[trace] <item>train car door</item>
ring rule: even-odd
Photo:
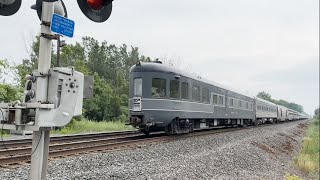
[[[133,111],[137,112],[138,111],[140,112],[142,109],[142,103],[141,99],[142,95],[142,78],[140,77],[136,78],[134,78],[133,83],[133,94],[132,103],[133,103],[132,105]]]

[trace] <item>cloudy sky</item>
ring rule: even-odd
[[[197,1],[185,0],[164,0],[160,1],[142,0],[114,0],[113,12],[109,20],[104,23],[94,23],[87,19],[80,10],[76,1],[65,1],[68,10],[69,18],[76,22],[75,38],[67,39],[67,43],[73,43],[80,40],[82,36],[91,36],[101,41],[105,40],[118,45],[124,44],[138,46],[145,55],[162,59],[174,59],[177,67],[199,74],[206,78],[241,90],[251,95],[263,90],[269,93],[276,99],[283,99],[303,105],[307,113],[311,113],[319,104],[319,0],[240,0],[201,0]],[[28,57],[28,49],[35,34],[39,32],[39,21],[36,13],[29,8],[36,0],[24,0],[20,11],[15,15],[8,17],[0,16],[0,58],[5,58],[19,64],[23,58]]]

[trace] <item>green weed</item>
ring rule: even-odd
[[[301,178],[299,176],[287,174],[284,176],[284,180],[301,180]]]
[[[72,120],[72,122],[66,126],[61,129],[53,131],[52,130],[52,134],[72,134],[83,133],[100,132],[115,131],[134,130],[134,128],[130,126],[126,126],[125,123],[118,121],[103,121],[99,122],[91,121],[86,119],[83,119],[79,120]]]
[[[297,157],[295,157],[294,161],[297,167],[306,172],[314,174],[319,174],[319,153],[320,149],[319,144],[319,119],[314,119],[316,120],[313,120],[307,131],[306,137],[304,138],[303,142],[303,146],[300,153]]]

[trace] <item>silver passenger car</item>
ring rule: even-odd
[[[285,106],[278,105],[277,107],[278,113],[277,111],[278,121],[283,122],[289,121],[288,120],[288,108],[284,107]]]
[[[259,124],[263,124],[267,122],[268,122],[272,123],[277,121],[278,118],[277,113],[277,105],[268,101],[258,98],[256,98],[256,119],[258,120]]]

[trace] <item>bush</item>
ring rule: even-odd
[[[314,119],[308,129],[307,132],[306,136],[303,141],[303,145],[302,149],[300,153],[294,160],[297,167],[306,172],[314,174],[319,174],[319,165],[320,161],[319,160],[319,153],[320,149],[319,144],[319,119]]]
[[[98,122],[87,120],[88,119],[83,119],[81,120],[72,120],[68,125],[63,128],[59,130],[52,131],[53,134],[72,134],[83,133],[100,132],[115,131],[134,130],[134,128],[130,126],[126,126],[124,122],[118,121],[107,121],[109,122],[103,121]]]

